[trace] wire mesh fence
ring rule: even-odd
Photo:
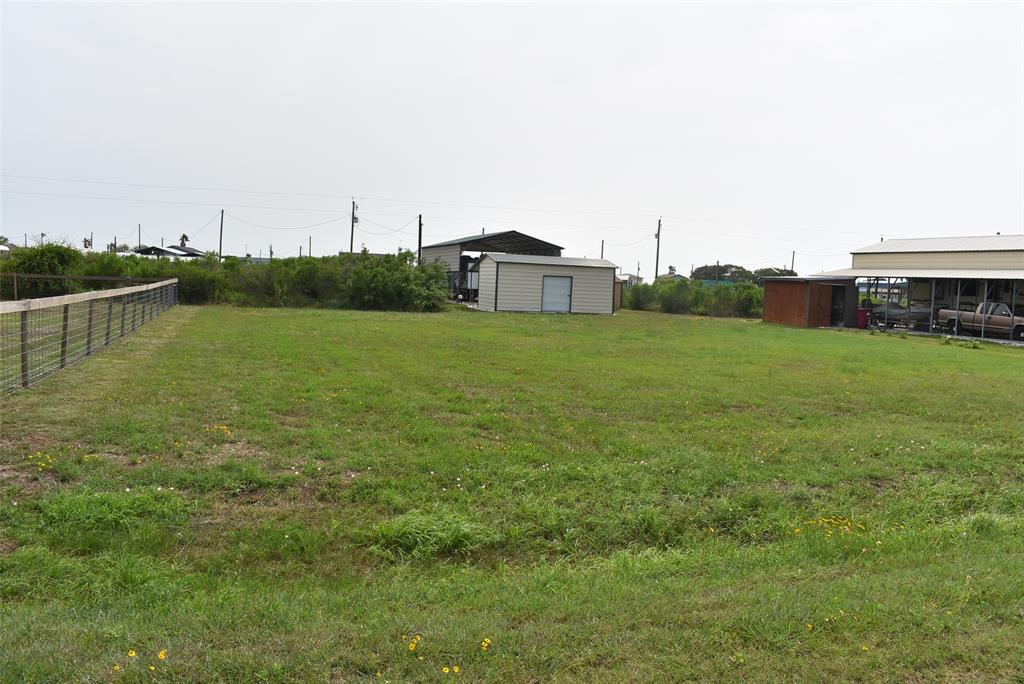
[[[0,302],[0,396],[31,385],[50,374],[89,356],[132,332],[177,303],[177,278],[150,284],[62,296],[4,302]]]

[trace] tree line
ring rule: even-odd
[[[222,303],[255,306],[319,307],[413,311],[438,311],[444,308],[447,297],[447,277],[443,266],[435,263],[416,265],[413,252],[374,256],[366,252],[322,257],[281,258],[262,263],[231,257],[220,260],[214,255],[188,260],[176,260],[80,251],[68,245],[49,243],[38,246],[18,249],[0,263],[0,273],[25,273],[61,276],[102,276],[122,278],[178,278],[179,302],[193,304]],[[123,283],[108,284],[60,279],[20,279],[18,286],[20,298],[45,297],[106,287],[121,287]],[[11,294],[11,278],[0,275],[0,295],[8,299]]]

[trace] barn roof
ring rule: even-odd
[[[423,249],[447,246],[460,246],[463,251],[496,252],[557,256],[561,254],[562,247],[519,232],[515,230],[509,230],[495,233],[474,235],[424,246]]]
[[[1019,235],[996,235],[960,237],[921,238],[905,239],[892,239],[854,250],[852,254],[899,253],[942,252],[1005,251],[1024,251],[1024,234]]]

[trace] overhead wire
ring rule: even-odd
[[[246,220],[229,213],[224,214],[236,221],[252,226],[272,230],[303,230],[326,225],[350,218],[351,214],[348,214],[321,222],[306,225],[296,226],[271,226],[257,223]]]
[[[158,189],[166,189],[208,192],[221,192],[245,194],[339,199],[353,197],[379,202],[488,209],[492,210],[560,214],[575,214],[599,216],[644,217],[656,218],[659,214],[643,212],[619,212],[595,210],[541,208],[461,203],[367,196],[356,194],[315,193],[301,192],[261,191],[256,190],[173,185],[152,184],[16,174],[5,174],[1,177],[54,182],[77,183]],[[840,234],[851,234],[860,230],[840,230],[818,227],[802,227],[746,221],[728,220],[682,215],[660,214],[665,218],[702,223],[710,223],[736,225],[805,232],[826,232]]]

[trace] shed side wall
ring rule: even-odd
[[[440,261],[445,264],[448,271],[459,271],[461,250],[459,245],[423,248],[422,253],[422,258],[425,263],[430,263],[436,261]]]
[[[807,326],[808,282],[787,282],[767,280],[765,284],[764,321],[768,322],[799,326]]]
[[[495,297],[495,283],[497,268],[497,264],[491,259],[485,258],[480,261],[478,266],[479,276],[478,301],[478,308],[487,311],[494,311]]]
[[[540,312],[542,308],[542,295],[543,275],[573,277],[571,313],[612,314],[615,268],[553,266],[505,262],[500,265],[500,278],[498,284],[498,311]]]

